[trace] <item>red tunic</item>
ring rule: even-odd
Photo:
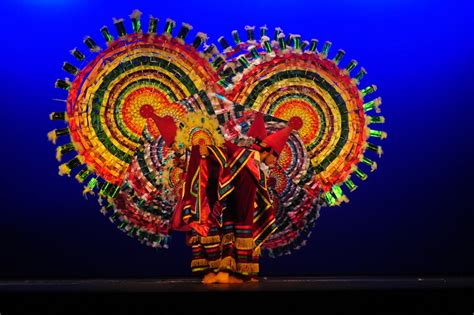
[[[188,235],[188,243],[193,249],[193,256],[191,266],[193,272],[221,271],[225,270],[245,275],[255,275],[259,272],[258,261],[260,247],[276,228],[274,212],[271,205],[266,185],[266,179],[254,158],[254,151],[239,147],[231,143],[227,143],[223,148],[208,147],[210,155],[202,159],[198,147],[193,147],[187,170],[187,175],[183,197],[182,221],[186,223],[197,222],[201,224],[206,224],[210,227],[208,236],[200,236],[192,229]]]

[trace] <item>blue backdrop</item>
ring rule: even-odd
[[[53,87],[55,79],[66,76],[61,69],[62,62],[70,59],[69,49],[83,47],[82,40],[86,34],[100,40],[99,28],[105,24],[113,28],[112,17],[127,17],[137,7],[147,16],[151,13],[162,20],[168,17],[194,25],[193,33],[203,30],[214,42],[222,33],[230,40],[230,31],[249,25],[281,26],[286,32],[299,33],[305,38],[333,41],[332,55],[339,47],[346,51],[345,62],[355,57],[368,71],[363,86],[373,83],[380,87],[376,94],[383,98],[382,112],[386,119],[385,129],[388,133],[379,167],[355,192],[349,194],[350,203],[323,210],[307,246],[290,256],[262,261],[262,275],[347,275],[374,274],[472,275],[474,271],[473,239],[472,156],[474,145],[474,57],[474,4],[470,1],[411,1],[407,0],[313,1],[162,1],[2,0],[0,67],[1,86],[2,140],[1,149],[2,199],[0,215],[0,277],[136,277],[189,275],[190,251],[181,235],[176,235],[169,250],[154,250],[127,236],[100,214],[97,201],[82,198],[82,187],[74,180],[58,176],[54,147],[46,138],[47,132],[56,127],[48,118],[49,112],[62,110],[63,104],[51,100],[66,95]]]

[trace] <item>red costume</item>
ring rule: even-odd
[[[208,225],[210,229],[207,236],[201,236],[193,230],[189,233],[188,243],[193,247],[193,255],[191,266],[193,272],[227,271],[246,276],[256,276],[259,271],[258,259],[260,254],[260,246],[276,229],[274,213],[267,190],[266,178],[255,160],[255,151],[239,147],[227,141],[224,148],[209,146],[209,155],[203,159],[197,146],[193,147],[187,171],[187,175],[183,198],[183,210],[182,215],[183,221],[187,223],[196,222]]]

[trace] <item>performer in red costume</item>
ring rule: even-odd
[[[171,229],[187,232],[187,244],[192,247],[191,270],[195,273],[204,274],[203,283],[240,283],[246,281],[256,281],[259,270],[260,247],[270,235],[276,230],[275,215],[267,189],[268,169],[274,166],[291,132],[290,126],[267,137],[262,113],[256,113],[254,122],[247,135],[256,139],[256,143],[250,148],[240,147],[228,141],[221,147],[203,144],[192,146],[187,168],[182,195],[174,212]],[[176,133],[176,126],[172,117],[159,117],[152,113],[146,112],[144,116],[154,119],[167,146],[177,149],[174,141]]]
[[[251,148],[241,147],[226,141],[223,148],[211,146],[206,148],[193,147],[188,167],[183,199],[184,205],[183,222],[194,223],[199,227],[191,231],[188,243],[194,249],[191,265],[192,271],[204,274],[203,283],[240,283],[244,281],[256,281],[259,270],[259,258],[261,245],[276,229],[274,210],[267,189],[268,168],[273,167],[289,136],[292,128],[286,128],[267,137],[263,117],[257,114],[254,123],[247,134],[262,141]]]

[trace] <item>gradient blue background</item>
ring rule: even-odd
[[[190,251],[181,235],[177,235],[169,250],[154,250],[128,237],[101,215],[96,200],[84,200],[81,194],[82,187],[72,179],[58,176],[54,147],[46,138],[47,131],[60,126],[48,120],[49,112],[63,110],[62,104],[51,100],[66,95],[53,87],[55,79],[66,76],[61,69],[62,62],[70,59],[69,50],[77,46],[85,51],[82,39],[89,34],[102,44],[99,28],[105,24],[113,30],[112,17],[127,17],[134,8],[141,9],[146,19],[150,13],[164,20],[168,17],[194,25],[192,36],[198,31],[206,32],[214,42],[222,33],[231,41],[230,31],[249,25],[281,26],[285,32],[300,33],[305,38],[333,41],[332,57],[339,47],[347,51],[343,64],[354,58],[369,71],[361,86],[373,83],[380,87],[376,94],[383,98],[382,113],[388,119],[383,127],[390,135],[383,143],[384,152],[378,168],[350,197],[351,203],[323,210],[308,245],[291,256],[263,260],[261,266],[263,275],[470,275],[474,274],[473,235],[473,174],[472,165],[474,121],[474,35],[474,6],[471,1],[410,1],[406,0],[324,1],[99,1],[20,0],[2,2],[0,66],[1,110],[1,145],[0,278],[76,277],[148,277],[189,275]]]

